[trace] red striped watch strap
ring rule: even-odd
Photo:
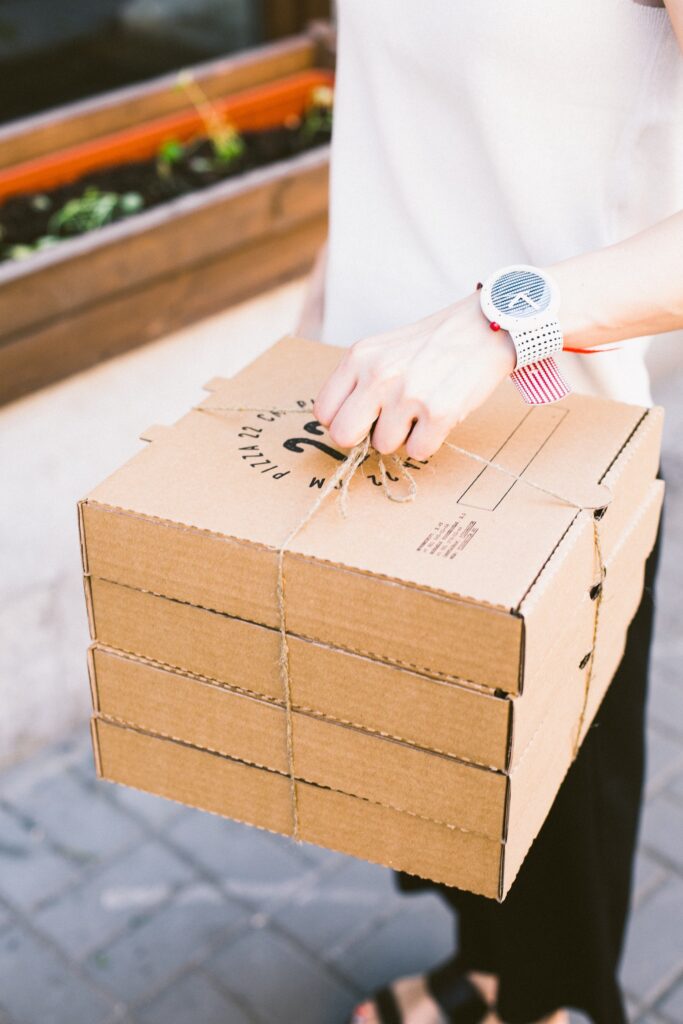
[[[514,370],[510,376],[518,391],[527,404],[536,405],[551,403],[562,399],[570,392],[570,388],[563,376],[554,358],[550,356],[536,362],[531,363]]]

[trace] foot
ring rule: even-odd
[[[447,1024],[447,1020],[440,1008],[428,991],[424,975],[417,975],[399,979],[392,984],[391,988],[401,1013],[403,1024]],[[497,980],[493,975],[471,973],[466,976],[473,983],[489,1006],[493,1006],[496,998]],[[355,1008],[349,1024],[382,1024],[377,1008],[373,1000],[368,1000]],[[490,1013],[482,1020],[481,1024],[503,1024],[492,1008]],[[553,1021],[548,1024],[565,1024],[561,1021]]]

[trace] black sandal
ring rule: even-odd
[[[425,986],[429,994],[434,1000],[446,1020],[453,1024],[481,1024],[494,1008],[488,1005],[475,985],[463,974],[453,975],[452,965],[446,964],[424,975]],[[378,991],[370,1000],[374,1004],[381,1024],[404,1024],[402,1013],[392,987],[386,986]]]

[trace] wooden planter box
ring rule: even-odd
[[[0,404],[179,328],[306,271],[326,234],[328,146],[236,177],[56,246],[23,262],[0,264]],[[172,75],[18,122],[0,131],[0,169],[185,109],[187,104]],[[193,68],[197,80],[209,97],[221,97],[308,69],[331,65],[330,33],[315,25],[308,33],[226,59],[210,62]]]

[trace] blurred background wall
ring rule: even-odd
[[[300,281],[273,290],[209,320],[0,407],[0,768],[86,721],[89,699],[85,655],[88,639],[83,599],[75,504],[78,499],[139,447],[138,434],[151,422],[171,422],[202,397],[201,385],[215,374],[231,374],[294,326],[304,284]],[[304,30],[310,21],[330,14],[327,0],[5,0],[0,5],[0,122],[6,123],[202,61],[251,48]]]
[[[145,79],[187,64],[236,51],[299,31],[312,19],[329,15],[330,0],[67,0],[4,0],[0,5],[0,121],[4,121]]]

